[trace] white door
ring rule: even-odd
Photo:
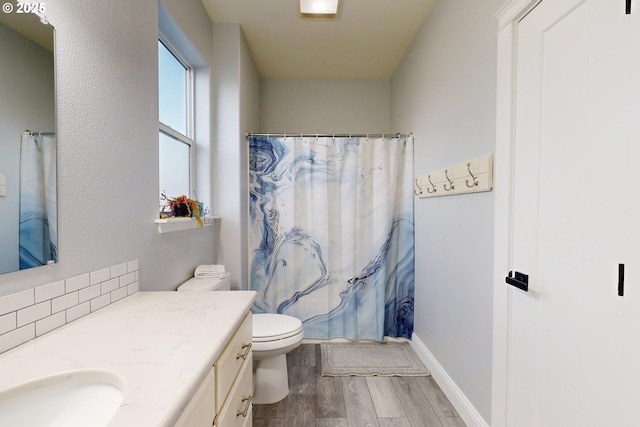
[[[638,10],[628,16],[625,12],[625,0],[543,0],[517,26],[512,253],[512,270],[528,275],[528,293],[514,288],[511,304],[509,426],[640,426],[640,406],[635,399],[640,378],[640,280],[639,224],[640,192],[639,84],[640,44]],[[618,296],[619,264],[624,264],[625,296]]]

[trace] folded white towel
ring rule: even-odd
[[[218,278],[220,279],[226,276],[225,265],[200,265],[195,268],[194,277],[199,278]]]
[[[194,277],[197,279],[221,279],[225,278],[226,274],[224,273],[202,273]]]
[[[197,279],[221,279],[225,278],[226,274],[212,273],[206,273],[204,274],[200,274],[197,276],[193,276]]]

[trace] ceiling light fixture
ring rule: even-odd
[[[302,15],[319,16],[324,16],[329,17],[337,15],[338,3],[339,0],[300,0],[300,12]]]

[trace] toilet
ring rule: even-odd
[[[254,365],[254,391],[253,404],[268,404],[275,403],[285,398],[289,392],[286,354],[299,346],[303,338],[302,322],[294,317],[281,314],[253,314],[253,332],[252,345]],[[230,276],[228,272],[225,278],[221,279],[207,278],[192,278],[178,287],[177,291],[230,291]]]

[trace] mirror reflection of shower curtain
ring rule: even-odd
[[[20,161],[20,214],[19,237],[19,251],[20,269],[44,265],[49,261],[57,262],[57,210],[56,181],[56,140],[54,135],[31,135],[26,133],[22,135]]]
[[[305,338],[338,338],[383,340],[385,336],[411,338],[413,328],[414,276],[413,165],[413,137],[401,138],[276,137],[250,136],[249,141],[249,238],[250,288],[259,292],[252,311],[289,314],[302,320]]]

